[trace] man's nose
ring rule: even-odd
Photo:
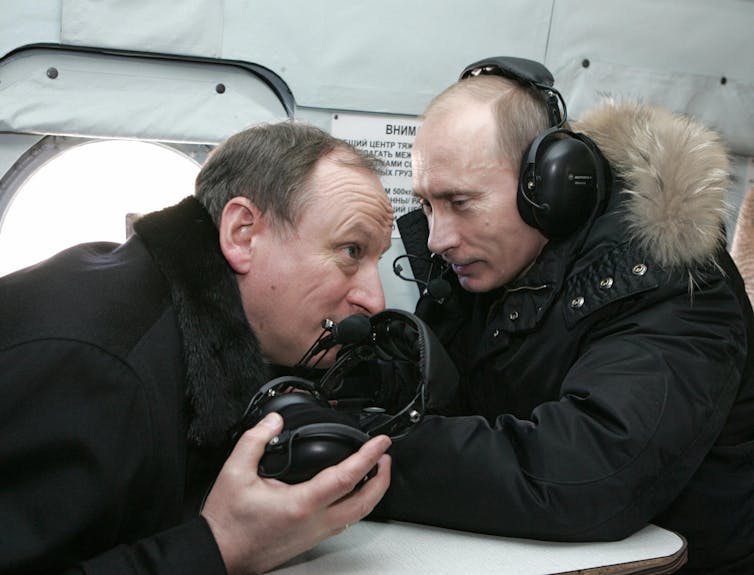
[[[428,219],[429,233],[427,245],[430,252],[437,254],[442,255],[451,249],[457,247],[458,241],[458,235],[454,225],[452,219],[433,212]]]
[[[350,303],[360,308],[369,315],[374,314],[385,309],[385,299],[384,290],[377,265],[376,263],[361,270],[358,285],[351,291]]]

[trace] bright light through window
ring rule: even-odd
[[[0,276],[37,262],[71,245],[89,241],[105,241],[122,242],[126,239],[127,213],[143,214],[168,206],[193,193],[194,180],[199,169],[196,162],[175,150],[161,145],[135,141],[97,141],[83,144],[64,151],[32,174],[15,195],[0,228]]]

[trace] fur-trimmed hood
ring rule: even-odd
[[[725,199],[730,180],[730,166],[727,152],[718,135],[690,118],[674,114],[666,110],[636,103],[607,100],[598,107],[584,114],[572,127],[595,141],[624,185],[623,193],[628,194],[626,216],[631,239],[663,266],[692,268],[715,262],[715,252],[725,243],[725,219],[728,207]]]
[[[217,444],[227,440],[230,429],[239,421],[249,399],[269,379],[258,341],[245,316],[235,275],[219,249],[218,232],[208,213],[194,197],[188,197],[177,205],[143,217],[135,223],[134,228],[170,284],[171,297],[181,331],[186,372],[186,396],[191,410],[188,437],[197,445]]]

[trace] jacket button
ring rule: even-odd
[[[511,311],[508,316],[511,321],[516,321],[518,318],[519,317],[519,313],[516,311]]]
[[[605,289],[610,289],[613,285],[614,280],[610,277],[606,277],[601,280],[599,286],[600,284],[600,288]]]
[[[644,264],[637,264],[632,268],[632,272],[633,274],[639,276],[643,276],[646,272],[648,267]]]
[[[494,338],[497,338],[499,336],[500,332],[500,330],[496,328],[492,334],[493,339]]]
[[[574,309],[577,309],[583,306],[585,301],[583,296],[578,296],[574,298],[573,298],[570,303],[570,307]]]

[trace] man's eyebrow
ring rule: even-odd
[[[430,194],[433,199],[445,200],[459,195],[474,195],[476,192],[469,190],[449,189]],[[418,198],[423,199],[426,197],[425,196],[414,191],[414,195]]]
[[[359,222],[353,222],[343,228],[342,233],[347,236],[351,235],[353,240],[361,242],[365,245],[371,245],[375,244],[373,235],[363,223]],[[389,240],[385,248],[380,251],[381,255],[384,255],[390,248],[392,244],[392,240]]]

